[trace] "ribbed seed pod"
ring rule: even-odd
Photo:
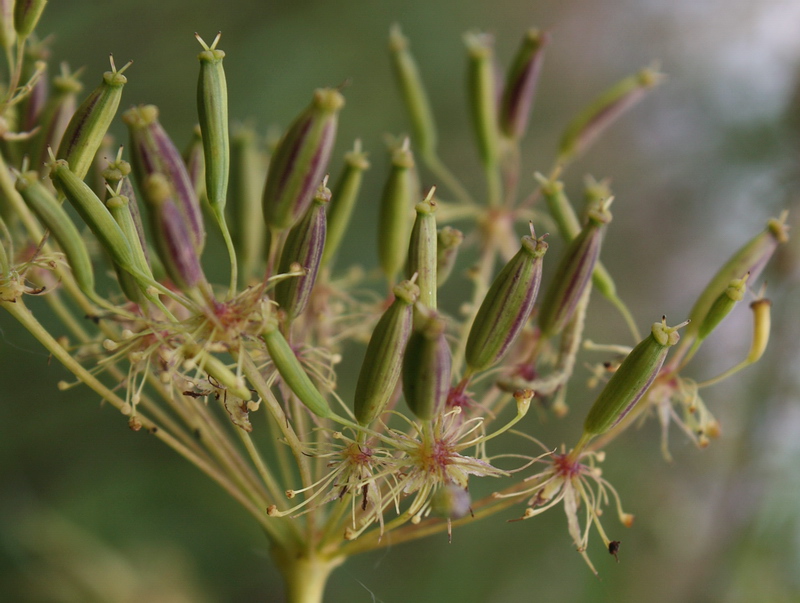
[[[591,408],[584,423],[585,434],[599,435],[609,430],[622,420],[633,408],[646,392],[658,374],[667,356],[670,347],[676,344],[680,339],[677,330],[687,323],[671,327],[666,326],[666,319],[662,318],[661,322],[654,323],[650,334],[631,351],[605,386]]]
[[[127,83],[127,79],[122,73],[131,65],[131,61],[117,71],[112,58],[111,63],[112,71],[104,73],[102,82],[83,102],[73,115],[62,137],[56,157],[67,161],[72,171],[81,179],[85,177],[116,113],[121,99],[123,86]]]
[[[413,304],[418,300],[419,290],[416,285],[409,281],[403,281],[394,287],[395,300],[384,313],[373,331],[359,375],[354,400],[355,417],[361,426],[368,426],[383,412],[391,398],[401,374],[404,353],[411,331],[413,319]]]
[[[746,292],[749,274],[740,279],[733,279],[725,290],[717,298],[711,306],[708,312],[698,330],[698,339],[702,340],[706,338],[732,310],[737,303],[743,299]]]
[[[232,220],[232,236],[235,248],[242,265],[241,275],[244,280],[254,276],[264,260],[264,247],[266,239],[261,197],[267,162],[258,144],[255,131],[251,128],[242,126],[234,131],[231,143],[231,173],[229,195],[229,203]]]
[[[529,29],[526,33],[508,71],[501,101],[499,122],[502,132],[508,137],[515,140],[520,140],[524,136],[528,123],[544,58],[544,48],[550,41],[549,35],[536,29]]]
[[[497,100],[497,88],[494,59],[494,38],[489,34],[470,32],[463,37],[468,50],[469,60],[467,75],[467,83],[469,106],[482,162],[486,168],[493,168],[498,164],[499,148],[499,140]]]
[[[328,403],[310,379],[297,358],[294,352],[278,328],[277,321],[273,318],[268,322],[263,334],[263,338],[266,344],[268,352],[281,378],[294,395],[313,413],[322,418],[328,417],[332,414]]]
[[[293,320],[305,311],[315,283],[326,242],[326,206],[331,198],[331,191],[323,184],[317,191],[313,202],[299,222],[290,230],[283,247],[279,264],[279,273],[289,273],[294,265],[298,266],[305,272],[303,276],[289,278],[281,281],[275,286],[275,300],[286,313],[289,320]]]
[[[521,241],[521,249],[506,265],[494,280],[482,303],[471,328],[466,345],[466,360],[471,370],[476,371],[486,369],[500,360],[526,324],[535,303],[541,279],[543,257],[549,247],[542,237],[537,239],[531,226],[531,236],[524,236]]]
[[[435,213],[436,209],[436,203],[432,197],[436,188],[432,188],[425,200],[415,206],[416,217],[410,238],[406,268],[406,276],[410,279],[417,273],[416,283],[420,291],[419,302],[430,310],[437,310],[437,234]]]
[[[63,252],[79,287],[86,295],[92,298],[95,296],[94,287],[95,282],[92,264],[87,248],[78,230],[62,206],[40,180],[37,172],[30,171],[19,175],[16,182],[16,187],[26,204],[34,213],[55,239]]]
[[[152,275],[132,212],[130,208],[131,201],[125,196],[115,193],[108,198],[105,203],[111,215],[122,231],[133,253],[134,266],[138,272],[152,279]],[[146,296],[142,288],[131,274],[115,264],[115,267],[121,287],[127,298],[132,302],[142,305]]]
[[[461,231],[449,226],[445,226],[437,232],[437,268],[436,273],[437,287],[441,287],[449,278],[456,263],[459,248],[464,239],[464,235]]]
[[[115,263],[125,270],[133,273],[137,272],[136,266],[132,250],[124,234],[104,204],[91,189],[78,175],[71,171],[69,164],[64,160],[57,160],[50,164],[50,176],[56,188],[62,191],[65,196],[94,234]]]
[[[18,36],[21,38],[27,38],[34,30],[48,1],[46,0],[16,0],[14,7],[14,26]]]
[[[182,154],[183,159],[188,174],[198,200],[202,200],[206,192],[204,151],[200,126],[196,125],[193,129],[192,136],[189,143]]]
[[[273,229],[282,230],[290,227],[304,214],[311,202],[316,188],[326,172],[336,133],[339,112],[344,105],[344,97],[336,89],[317,89],[311,105],[297,117],[279,142],[271,159],[263,195],[263,207],[266,224]]]
[[[591,278],[599,256],[602,239],[606,225],[611,221],[611,213],[607,210],[612,198],[589,209],[587,223],[578,235],[571,242],[567,248],[555,273],[555,277],[548,288],[539,310],[538,323],[544,337],[548,337],[559,333],[571,318],[579,301],[590,284]]]
[[[173,192],[169,182],[163,174],[155,173],[145,178],[143,192],[148,205],[152,235],[155,240],[157,252],[166,272],[175,285],[183,291],[189,291],[205,279],[198,256],[195,251],[191,234],[184,217],[172,197]]]
[[[382,193],[379,215],[379,227],[378,250],[380,265],[387,279],[392,282],[406,260],[411,222],[411,209],[415,201],[414,193],[416,189],[413,171],[414,163],[413,155],[409,148],[408,138],[392,152],[392,162],[391,171]]]
[[[759,275],[779,244],[788,241],[788,228],[785,223],[787,214],[785,213],[777,219],[770,219],[765,229],[740,248],[714,276],[696,301],[689,315],[691,322],[685,332],[687,337],[696,335],[714,302],[718,297],[728,286],[731,281],[749,272],[751,282],[757,280]]]
[[[228,102],[226,78],[223,66],[224,52],[216,47],[222,34],[218,34],[209,48],[199,36],[197,37],[204,49],[198,56],[200,67],[197,91],[198,112],[205,160],[205,175],[206,191],[211,209],[220,225],[225,223],[225,209],[230,169],[230,142],[228,129]]]
[[[101,174],[108,186],[114,191],[118,191],[119,196],[125,197],[128,201],[127,208],[131,216],[139,241],[139,246],[142,250],[147,264],[149,265],[150,259],[140,211],[135,193],[130,181],[129,176],[131,172],[131,167],[129,163],[121,158],[121,154],[122,148],[117,157],[112,163],[111,161]]]
[[[394,72],[410,117],[415,144],[424,157],[434,156],[437,144],[437,135],[435,123],[429,100],[416,63],[408,48],[408,40],[402,33],[399,26],[395,24],[390,31],[389,46]]]
[[[604,92],[568,124],[560,144],[558,163],[565,163],[585,151],[603,131],[621,115],[644,98],[647,92],[663,81],[663,74],[652,68],[647,68],[618,82]]]
[[[343,170],[332,191],[332,199],[328,209],[328,223],[326,247],[323,255],[322,266],[327,265],[335,255],[347,229],[361,186],[364,171],[370,168],[366,153],[361,150],[361,140],[356,140],[353,150],[345,154],[345,164]]]
[[[62,73],[54,78],[52,94],[43,108],[38,121],[41,125],[41,130],[35,135],[31,141],[28,153],[33,165],[42,173],[44,172],[44,164],[48,157],[47,148],[58,148],[68,125],[76,110],[77,100],[77,95],[83,87],[74,74],[69,73],[66,67],[62,67]]]
[[[121,115],[128,128],[131,142],[130,149],[133,172],[140,190],[146,197],[148,188],[145,183],[148,177],[160,173],[172,189],[173,202],[182,215],[191,238],[192,245],[199,256],[202,252],[206,236],[197,195],[181,155],[166,132],[158,121],[158,108],[153,105],[144,105],[130,109]],[[147,199],[148,204],[152,204],[151,200]]]
[[[451,375],[451,353],[445,337],[445,323],[443,319],[432,313],[421,320],[419,327],[415,328],[409,337],[403,358],[403,391],[408,406],[419,420],[430,421],[440,414],[444,408],[450,387]]]

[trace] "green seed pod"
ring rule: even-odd
[[[731,281],[749,273],[751,282],[757,280],[761,272],[779,244],[788,241],[788,228],[785,223],[788,214],[784,213],[777,219],[770,219],[765,229],[740,248],[714,276],[696,301],[689,315],[691,322],[686,330],[687,337],[696,335],[699,330],[715,300],[720,296],[729,285]]]
[[[64,63],[61,75],[55,77],[53,81],[53,92],[42,109],[38,121],[41,126],[40,130],[31,140],[28,153],[33,165],[43,174],[45,163],[48,157],[47,151],[48,147],[58,148],[68,125],[76,110],[77,98],[83,87],[77,78],[76,74],[71,74]]]
[[[749,274],[740,279],[733,279],[723,293],[721,293],[712,305],[698,330],[698,340],[704,340],[732,310],[736,304],[744,298],[747,286]]]
[[[128,127],[131,143],[130,147],[133,172],[140,190],[148,204],[155,203],[146,198],[148,188],[145,183],[149,176],[160,174],[165,178],[172,189],[172,196],[187,225],[193,247],[198,255],[202,254],[206,235],[197,194],[182,157],[174,144],[158,120],[158,108],[153,105],[143,105],[130,109],[122,114],[123,121]]]
[[[224,51],[216,48],[222,34],[218,34],[209,48],[199,36],[196,36],[204,49],[198,56],[200,67],[197,91],[198,111],[204,150],[206,191],[210,206],[219,224],[225,224],[224,210],[227,198],[228,182],[230,170],[230,143],[228,129],[228,103],[226,79],[223,65]]]
[[[420,291],[419,302],[430,310],[435,310],[437,305],[437,234],[435,212],[437,203],[432,199],[436,188],[432,188],[425,200],[415,205],[416,217],[410,238],[406,268],[406,276],[410,279],[417,273],[417,279],[416,283]]]
[[[470,32],[463,37],[470,57],[467,74],[467,83],[469,106],[482,162],[485,167],[492,169],[497,166],[499,153],[499,133],[497,119],[497,84],[495,76],[494,51],[494,39],[489,34]]]
[[[298,266],[306,273],[302,276],[289,278],[281,281],[275,286],[275,300],[286,313],[289,320],[293,320],[304,312],[308,304],[317,276],[326,240],[326,206],[331,198],[331,191],[323,183],[317,191],[314,200],[304,216],[289,232],[283,247],[279,264],[279,273],[289,273],[294,265]]]
[[[403,377],[403,389],[407,404],[416,417],[423,421],[431,421],[443,411],[450,387],[451,377],[451,353],[445,337],[445,321],[432,313],[421,320],[420,328],[415,328],[409,338],[403,357],[402,373]]]
[[[189,143],[182,154],[182,157],[188,174],[198,200],[202,200],[206,193],[204,151],[200,126],[196,125],[193,129],[192,136]]]
[[[131,172],[131,167],[129,163],[121,158],[122,148],[120,148],[116,159],[103,170],[102,176],[108,186],[114,191],[118,191],[118,195],[124,197],[128,200],[127,207],[139,240],[139,246],[142,250],[147,264],[150,265],[150,255],[148,249],[138,202],[134,190],[128,177]],[[136,253],[133,242],[132,249]],[[122,232],[126,232],[125,227]]]
[[[436,271],[437,283],[437,287],[441,287],[449,278],[456,263],[459,248],[464,239],[464,235],[461,231],[449,226],[445,226],[437,232],[437,267]]]
[[[415,200],[414,193],[416,188],[413,174],[414,160],[406,139],[402,146],[393,150],[391,171],[383,190],[379,215],[379,231],[378,250],[380,265],[388,280],[392,282],[406,260],[411,222],[411,209]]]
[[[114,219],[119,226],[132,250],[134,263],[137,272],[146,276],[152,281],[152,274],[150,268],[130,206],[131,202],[128,198],[114,192],[106,201],[106,206]],[[146,295],[134,277],[123,269],[115,264],[115,267],[121,287],[127,298],[137,304],[143,305]]]
[[[177,287],[184,291],[190,290],[205,280],[198,255],[195,251],[191,234],[183,215],[172,197],[172,188],[166,177],[158,172],[146,177],[144,184],[144,195],[149,207],[149,214],[151,222],[151,231],[155,240],[157,252],[166,272]]]
[[[316,188],[326,172],[337,129],[338,115],[344,104],[344,97],[335,89],[317,89],[311,105],[297,117],[279,142],[271,159],[263,196],[263,207],[266,224],[273,229],[285,229],[290,227],[304,214],[311,202]]]
[[[62,250],[71,269],[76,282],[81,290],[91,298],[95,298],[93,268],[87,248],[78,230],[64,209],[50,192],[38,178],[38,174],[34,170],[18,175],[16,186],[26,204],[34,213],[53,236]]]
[[[389,46],[393,68],[405,104],[410,116],[414,140],[423,157],[434,157],[437,144],[437,135],[435,123],[429,100],[416,63],[408,48],[408,40],[402,33],[399,26],[395,24],[390,31]]]
[[[361,140],[356,140],[353,150],[345,154],[345,166],[336,184],[332,190],[332,199],[328,209],[328,224],[326,245],[322,260],[323,267],[329,263],[337,251],[349,224],[361,186],[364,171],[370,168],[366,153],[361,150]]]
[[[263,338],[266,344],[268,352],[279,374],[286,385],[299,400],[314,414],[322,418],[330,417],[332,413],[327,402],[308,376],[300,363],[291,347],[279,330],[276,321],[273,317],[268,323],[263,333]]]
[[[231,172],[229,205],[231,210],[233,227],[232,233],[234,245],[242,264],[241,276],[245,281],[259,270],[264,258],[264,247],[266,238],[261,196],[267,163],[259,147],[254,129],[243,126],[235,130],[232,138],[231,155]]]
[[[394,287],[395,300],[384,313],[373,331],[359,375],[354,400],[355,417],[361,426],[368,426],[384,411],[391,398],[401,374],[404,353],[411,331],[413,319],[413,304],[418,300],[419,290],[416,285],[409,281],[403,281]]]
[[[539,309],[538,322],[543,336],[549,337],[562,331],[573,315],[579,301],[590,284],[591,278],[599,256],[602,239],[606,226],[611,220],[611,213],[607,210],[613,197],[589,210],[587,222],[583,229],[571,242],[567,248],[555,273],[555,278],[550,284]]]
[[[14,45],[16,41],[16,32],[14,24],[14,10],[15,0],[0,0],[0,45],[7,50],[7,55],[10,56],[10,50]]]
[[[50,57],[50,49],[47,40],[32,44],[27,42],[24,51],[21,82],[27,82],[26,86],[30,91],[20,104],[21,125],[20,130],[28,132],[41,123],[40,116],[50,96],[50,88],[47,62]],[[0,30],[3,26],[0,22]]]
[[[76,210],[95,235],[114,262],[124,269],[133,273],[137,272],[133,252],[124,234],[104,204],[91,189],[78,175],[71,171],[69,164],[64,160],[59,159],[50,164],[50,176],[56,188],[62,191],[70,203]]]
[[[562,138],[559,150],[558,163],[563,164],[573,159],[586,150],[611,123],[645,97],[647,92],[663,81],[663,74],[652,68],[646,68],[635,74],[623,79],[604,92],[575,118],[568,125]]]
[[[620,422],[633,408],[646,392],[658,374],[667,356],[670,347],[676,344],[680,339],[677,329],[681,328],[686,322],[671,328],[666,325],[666,319],[662,318],[661,322],[654,323],[650,334],[631,351],[605,386],[591,408],[584,423],[584,433],[598,435],[606,432]]]
[[[764,298],[760,298],[749,304],[753,314],[754,324],[753,339],[749,353],[745,362],[752,364],[758,361],[762,356],[766,349],[768,343],[771,327],[771,300]]]
[[[47,3],[47,0],[16,0],[14,7],[14,27],[19,37],[23,39],[31,35],[35,28]]]
[[[524,236],[521,241],[521,249],[506,265],[494,280],[482,303],[471,328],[466,345],[466,359],[471,371],[477,371],[486,369],[501,359],[526,324],[535,303],[541,279],[543,257],[547,250],[548,246],[543,237],[537,239],[531,225],[531,236]]]
[[[526,131],[544,58],[544,48],[550,41],[549,35],[536,29],[530,29],[526,33],[510,67],[508,72],[500,106],[499,123],[504,134],[513,140],[521,140]]]
[[[116,113],[121,99],[123,87],[128,80],[122,73],[133,63],[129,62],[117,71],[112,58],[111,63],[112,71],[104,73],[102,82],[84,101],[73,115],[61,140],[56,157],[67,161],[72,171],[81,179],[85,177]]]

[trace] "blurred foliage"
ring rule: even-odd
[[[84,82],[93,87],[112,52],[120,60],[134,59],[123,102],[159,104],[163,122],[179,143],[187,142],[193,127],[197,46],[192,33],[223,32],[232,117],[284,127],[316,87],[343,84],[348,105],[343,112],[337,156],[361,136],[374,164],[341,262],[373,261],[375,207],[385,169],[383,135],[408,130],[384,51],[389,24],[400,21],[420,63],[440,122],[443,156],[472,187],[483,190],[466,120],[462,32],[477,26],[496,34],[498,55],[507,61],[524,29],[533,24],[553,33],[524,155],[528,173],[547,168],[563,124],[607,83],[658,58],[671,81],[610,131],[578,165],[566,185],[577,190],[582,172],[612,178],[617,202],[604,259],[642,326],[663,313],[679,319],[721,261],[782,207],[792,207],[791,223],[798,221],[798,107],[790,104],[800,63],[800,41],[785,30],[800,17],[797,3],[778,0],[577,3],[502,1],[287,2],[131,1],[75,0],[49,3],[40,30],[55,32],[54,56],[86,68]],[[570,545],[563,516],[558,510],[532,522],[506,524],[503,516],[455,531],[452,545],[442,536],[352,559],[332,576],[329,601],[457,601],[461,603],[542,601],[795,601],[800,599],[800,411],[798,407],[798,240],[796,236],[770,279],[777,327],[768,359],[705,397],[723,425],[723,438],[702,452],[672,433],[673,465],[661,460],[655,424],[629,433],[608,451],[607,474],[638,521],[609,535],[622,541],[619,566],[594,543],[601,579],[594,578]],[[93,556],[110,550],[147,585],[161,585],[163,594],[146,599],[229,601],[282,601],[280,580],[268,557],[265,538],[226,496],[186,463],[151,438],[130,432],[115,414],[98,409],[96,396],[78,388],[62,394],[54,386],[65,372],[5,316],[0,320],[0,600],[81,600],[29,586],[67,569],[54,566],[31,575],[60,546],[75,552],[69,560],[106,572]],[[732,356],[705,359],[708,376],[744,355],[750,326],[744,309],[718,336]],[[590,311],[590,338],[607,342],[624,326],[598,298]],[[49,521],[92,543],[93,552],[35,536]],[[553,441],[571,437],[556,421],[527,417],[524,429]],[[591,396],[573,387],[570,412],[582,413]],[[90,599],[124,601],[123,590]],[[184,588],[182,598],[167,599],[171,588]]]

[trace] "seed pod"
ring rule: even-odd
[[[521,140],[525,133],[533,104],[544,57],[544,48],[550,41],[550,35],[535,29],[529,29],[526,33],[508,71],[501,101],[499,123],[504,134],[513,140]]]
[[[268,323],[262,335],[267,347],[268,352],[279,374],[286,385],[299,400],[314,414],[322,418],[330,417],[332,413],[327,402],[308,376],[288,343],[277,327],[277,322],[273,317]]]
[[[16,41],[16,31],[14,25],[14,10],[15,0],[0,0],[0,45],[7,50],[8,57],[10,55],[10,50],[14,45]]]
[[[788,214],[784,213],[777,219],[770,219],[765,229],[740,248],[716,274],[708,284],[695,303],[689,315],[691,322],[686,331],[687,337],[696,335],[714,302],[727,287],[732,280],[739,278],[744,274],[749,273],[751,281],[755,281],[779,244],[788,241],[788,228],[785,223]]]
[[[47,61],[50,57],[50,49],[46,41],[33,44],[25,44],[21,82],[28,82],[27,86],[30,87],[30,93],[21,101],[21,131],[30,131],[43,122],[39,118],[50,96]]]
[[[402,33],[399,26],[395,24],[390,31],[389,46],[393,68],[402,96],[410,117],[414,140],[423,157],[434,156],[437,144],[437,132],[432,110],[416,63],[408,48],[408,40]]]
[[[205,162],[202,138],[200,126],[196,125],[193,129],[192,136],[189,143],[182,154],[182,157],[188,173],[189,177],[198,200],[202,200],[206,194],[205,171]]]
[[[494,54],[494,38],[487,34],[469,32],[463,37],[469,53],[469,63],[467,76],[469,105],[473,124],[476,134],[482,162],[485,167],[492,169],[497,165],[499,152],[499,134],[497,120],[497,111]]]
[[[228,129],[228,103],[226,79],[223,65],[224,51],[216,48],[222,34],[218,34],[209,48],[199,36],[197,37],[204,49],[198,56],[200,68],[197,91],[198,110],[205,162],[205,175],[206,191],[211,209],[220,225],[225,223],[224,211],[227,198],[228,182],[230,170],[230,143]]]
[[[423,421],[430,421],[443,411],[450,387],[451,375],[451,353],[445,337],[445,321],[432,313],[423,319],[419,328],[415,328],[409,337],[403,358],[403,389],[407,404],[416,417]]]
[[[411,330],[413,318],[413,304],[418,300],[419,290],[416,285],[409,281],[403,281],[394,287],[395,300],[384,313],[373,331],[359,375],[354,400],[355,417],[361,426],[369,426],[385,409],[392,396],[401,373],[404,353]]]
[[[38,121],[42,125],[41,129],[31,140],[28,152],[33,165],[42,172],[44,171],[44,164],[47,159],[47,147],[58,148],[67,127],[76,110],[77,94],[84,88],[75,75],[70,73],[64,63],[61,75],[55,77],[53,81],[53,93],[44,106]]]
[[[760,298],[749,304],[753,314],[754,324],[753,339],[749,353],[745,362],[751,364],[757,362],[762,356],[767,346],[769,338],[771,326],[771,300],[764,298]]]
[[[571,318],[579,301],[590,284],[591,277],[598,259],[605,227],[611,220],[611,215],[607,208],[613,198],[603,203],[599,203],[588,211],[588,220],[582,231],[572,241],[567,248],[555,273],[555,278],[550,284],[539,310],[538,323],[544,337],[548,337],[560,332]]]
[[[16,188],[20,193],[24,201],[54,237],[64,254],[79,287],[88,297],[95,298],[94,286],[95,282],[92,264],[88,251],[80,233],[62,206],[38,178],[38,174],[34,170],[19,175],[16,182]]]
[[[104,204],[84,181],[70,169],[69,164],[64,160],[59,160],[49,163],[50,171],[50,177],[57,189],[62,191],[65,196],[94,234],[115,263],[124,269],[132,273],[137,272],[133,252],[125,236]]]
[[[14,27],[19,37],[23,39],[31,35],[35,28],[47,3],[47,0],[16,0],[14,7]]]
[[[560,144],[558,163],[563,164],[573,159],[587,149],[605,129],[621,115],[644,98],[648,91],[663,81],[663,75],[653,68],[647,68],[618,82],[604,92],[568,124]]]
[[[415,183],[413,175],[414,159],[409,147],[408,138],[401,146],[393,150],[391,171],[383,190],[379,215],[379,232],[378,247],[380,266],[391,283],[405,262],[411,222],[411,208],[414,202]]]
[[[128,79],[122,73],[133,63],[129,62],[117,72],[112,56],[111,61],[112,71],[105,72],[101,84],[86,98],[73,115],[61,140],[56,157],[67,161],[72,171],[81,179],[85,177],[116,113],[120,102],[123,88]]]
[[[671,347],[680,340],[680,335],[676,331],[687,323],[671,327],[666,326],[666,317],[661,322],[653,323],[650,334],[630,352],[602,390],[589,412],[584,423],[584,433],[598,435],[604,433],[619,423],[633,408],[646,392],[658,374]]]
[[[441,287],[449,278],[455,265],[458,254],[459,247],[463,241],[464,236],[461,231],[449,226],[445,226],[437,232],[437,267],[436,271],[437,283],[437,287]]]
[[[326,245],[322,260],[322,266],[327,265],[334,256],[346,232],[360,189],[363,178],[363,172],[370,167],[366,153],[361,150],[361,140],[356,140],[353,150],[345,154],[345,165],[338,181],[332,191],[332,198],[327,212],[328,218],[327,238]]]
[[[436,490],[431,497],[431,509],[438,515],[452,519],[458,519],[467,516],[471,510],[471,499],[468,489],[460,485],[451,482],[443,485]]]
[[[137,271],[152,280],[152,275],[139,232],[132,212],[130,208],[131,202],[129,198],[114,192],[105,203],[115,221],[119,226],[132,250],[134,265]],[[135,303],[142,305],[146,296],[142,288],[134,277],[123,269],[115,264],[119,282],[127,298]]]
[[[725,290],[718,297],[712,305],[698,330],[698,340],[704,340],[730,312],[737,302],[743,300],[746,290],[746,285],[749,274],[740,279],[733,279]]]
[[[148,204],[151,223],[151,231],[155,240],[157,252],[166,272],[177,287],[184,291],[189,291],[205,279],[198,256],[194,249],[192,237],[183,215],[172,197],[172,189],[168,180],[163,174],[154,173],[145,179],[143,193]]]
[[[261,196],[267,163],[257,143],[256,135],[252,128],[240,127],[233,133],[231,152],[230,206],[234,228],[232,232],[234,245],[243,267],[240,275],[245,279],[255,274],[264,257],[265,232]]]
[[[287,273],[292,271],[292,265],[296,264],[306,273],[302,276],[289,278],[279,282],[275,289],[275,300],[286,313],[289,320],[293,320],[304,312],[310,298],[317,276],[326,240],[326,206],[331,198],[331,191],[323,184],[318,189],[313,202],[303,217],[290,231],[284,244],[279,264],[279,273]]]
[[[522,237],[520,250],[506,265],[494,280],[482,303],[471,328],[466,345],[466,359],[471,371],[483,370],[500,360],[526,324],[535,302],[541,280],[542,260],[548,246],[543,237],[536,238],[531,225],[531,236]]]
[[[148,177],[157,174],[161,174],[173,191],[171,195],[187,226],[191,239],[191,243],[198,255],[202,253],[205,241],[205,232],[199,202],[183,159],[171,139],[158,121],[158,108],[153,105],[143,105],[129,109],[121,115],[128,128],[130,136],[131,161],[134,175],[147,203],[152,205],[156,202],[146,198],[148,187],[144,184]]]
[[[417,279],[416,283],[420,290],[419,302],[427,308],[434,311],[437,307],[437,235],[435,214],[436,210],[436,203],[432,197],[436,189],[432,187],[425,200],[416,205],[416,218],[411,234],[408,249],[408,257],[406,265],[406,276],[410,279],[417,273]]]
[[[315,190],[325,174],[335,139],[339,112],[344,104],[344,97],[335,89],[317,89],[311,105],[297,117],[279,142],[271,159],[263,195],[263,207],[266,224],[273,229],[285,229],[290,227],[304,214],[311,202]]]
[[[146,263],[150,266],[150,256],[142,222],[141,213],[135,193],[129,178],[131,167],[129,163],[121,158],[122,149],[121,147],[116,159],[103,170],[102,177],[110,188],[114,191],[118,191],[119,196],[125,197],[128,201],[127,208],[130,214]],[[132,249],[136,252],[132,242]]]

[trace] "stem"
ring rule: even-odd
[[[432,173],[446,188],[450,190],[459,201],[468,205],[476,205],[476,204],[469,193],[454,174],[450,171],[437,155],[433,154],[426,154],[421,157],[428,168]]]
[[[345,557],[340,556],[331,558],[320,556],[314,554],[274,547],[271,551],[277,566],[283,577],[286,585],[286,603],[322,603],[326,584],[331,572],[345,561]]]

